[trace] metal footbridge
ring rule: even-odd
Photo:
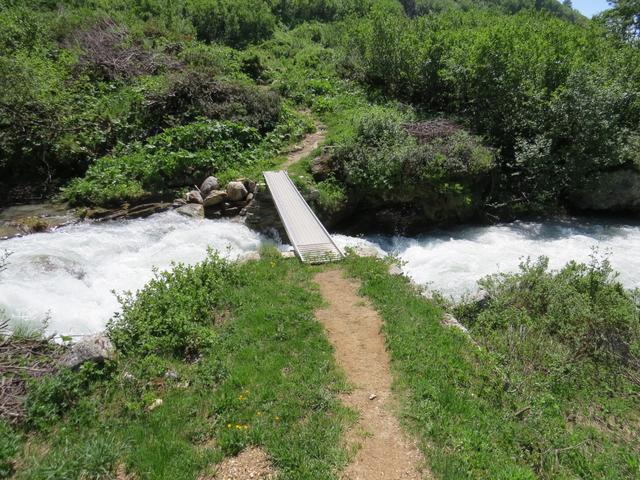
[[[312,263],[321,263],[340,260],[344,255],[302,196],[290,178],[286,171],[264,172],[264,177],[283,225],[297,255],[303,262]]]

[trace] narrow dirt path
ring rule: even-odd
[[[292,165],[296,163],[316,149],[322,141],[324,141],[326,134],[326,127],[320,123],[316,123],[316,131],[305,136],[300,144],[299,144],[289,153],[285,162],[280,167],[281,170],[286,170]]]
[[[407,440],[392,412],[393,402],[391,390],[392,379],[389,366],[389,359],[381,333],[382,321],[377,313],[358,293],[358,285],[345,279],[339,270],[331,270],[317,274],[314,280],[318,283],[322,295],[328,303],[328,308],[316,311],[316,316],[323,325],[334,348],[338,364],[345,372],[348,380],[355,386],[353,392],[343,397],[343,403],[359,412],[359,422],[346,437],[351,445],[361,445],[354,460],[345,470],[341,478],[345,480],[414,480],[431,477],[429,472],[419,470],[425,462],[417,447]]]

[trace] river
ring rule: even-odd
[[[84,223],[61,228],[51,233],[41,233],[0,241],[0,250],[13,251],[7,270],[0,274],[0,304],[14,321],[40,324],[47,318],[49,333],[72,335],[93,333],[102,329],[119,306],[113,291],[138,290],[153,276],[153,268],[166,269],[174,262],[194,263],[204,259],[208,246],[231,258],[256,250],[267,239],[237,222],[226,220],[191,220],[174,212],[166,212],[145,219],[95,224]],[[640,224],[582,219],[564,221],[520,222],[490,226],[462,227],[412,238],[397,236],[372,236],[360,239],[336,234],[335,239],[342,247],[364,244],[398,256],[403,262],[403,271],[418,283],[455,297],[474,291],[478,279],[491,273],[516,270],[521,260],[527,257],[549,256],[552,267],[557,268],[572,260],[587,261],[595,248],[609,257],[614,268],[620,272],[620,280],[629,288],[640,287]]]

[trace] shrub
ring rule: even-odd
[[[480,177],[490,171],[493,165],[493,153],[483,145],[479,138],[473,136],[461,129],[456,129],[447,133],[440,132],[431,138],[424,135],[425,130],[429,130],[431,125],[442,125],[438,122],[428,122],[412,125],[405,124],[406,117],[391,111],[379,110],[369,113],[358,121],[354,138],[337,149],[333,159],[333,166],[338,176],[349,187],[362,193],[386,196],[393,195],[405,201],[421,196],[420,192],[424,187],[447,192],[455,182],[473,183]]]
[[[169,129],[151,138],[144,144],[135,144],[120,148],[112,156],[102,157],[89,167],[84,177],[75,180],[62,190],[62,197],[74,204],[115,205],[124,201],[138,200],[146,195],[170,192],[175,188],[197,183],[206,175],[253,162],[259,154],[258,149],[262,138],[255,129],[240,124],[203,120],[195,123]]]
[[[135,295],[131,294],[124,295],[120,299],[122,310],[110,323],[108,327],[109,335],[118,349],[126,355],[172,355],[178,357],[193,356],[214,346],[216,341],[214,312],[225,308],[229,290],[237,288],[241,279],[236,266],[213,253],[209,253],[208,259],[194,266],[178,264],[171,271],[156,273],[155,278]]]
[[[247,44],[259,41],[270,37],[276,27],[276,20],[266,3],[261,0],[190,0],[187,4],[188,13],[195,28],[199,39],[209,42],[220,42],[236,47],[241,47]]]
[[[279,96],[270,90],[264,90],[254,86],[223,82],[216,79],[213,73],[205,70],[193,70],[171,77],[166,86],[148,97],[146,117],[151,123],[153,118],[162,118],[167,126],[177,123],[186,123],[200,117],[238,122],[253,126],[264,133],[275,128],[281,114],[281,104]]]
[[[549,271],[547,258],[522,263],[518,273],[492,275],[478,283],[488,294],[482,305],[464,304],[458,307],[458,313],[470,328],[474,337],[479,338],[491,349],[499,352],[506,362],[513,362],[517,369],[532,369],[540,374],[551,371],[559,373],[551,381],[570,383],[598,381],[617,386],[623,379],[619,373],[639,368],[640,320],[637,313],[637,299],[618,283],[608,261],[594,258],[590,264],[570,263],[559,271]],[[547,347],[536,350],[535,343],[543,341]]]
[[[8,478],[14,471],[14,467],[13,458],[18,452],[20,444],[20,437],[4,420],[0,420],[0,478]]]

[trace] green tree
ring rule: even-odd
[[[602,17],[610,30],[619,35],[624,39],[632,41],[636,43],[640,40],[640,0],[608,0],[612,8],[603,13]]]

